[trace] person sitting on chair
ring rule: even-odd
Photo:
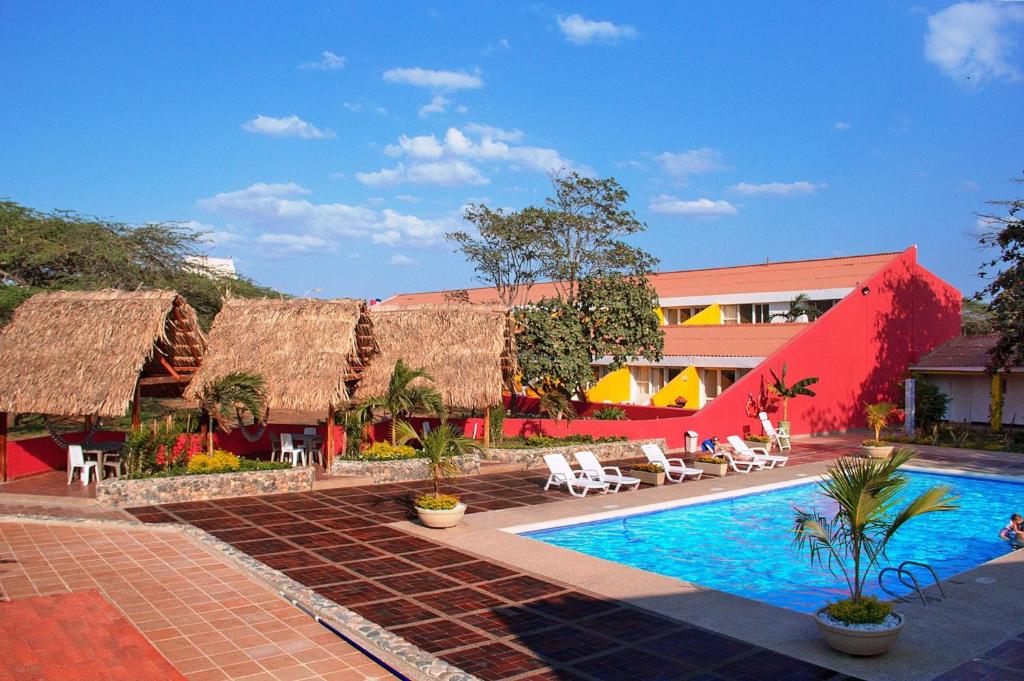
[[[1009,543],[1011,547],[1015,549],[1024,548],[1024,518],[1018,513],[1014,513],[1011,517],[1009,523],[999,532],[999,537]]]
[[[717,449],[719,445],[719,438],[716,436],[714,436],[705,440],[701,443],[701,452],[708,452],[712,454],[716,453]]]

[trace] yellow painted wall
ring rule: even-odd
[[[587,397],[590,402],[605,402],[628,403],[631,395],[630,386],[630,373],[628,367],[623,367],[602,377],[588,392]]]
[[[719,304],[712,304],[697,314],[685,321],[682,325],[721,325],[721,312]]]
[[[661,307],[655,308],[655,312],[659,320],[659,324],[662,326],[666,325],[666,320],[664,312]]]
[[[677,397],[683,397],[687,400],[686,407],[690,409],[699,409],[699,376],[696,367],[691,366],[685,369],[667,384],[651,398],[652,406],[664,407],[674,404]]]

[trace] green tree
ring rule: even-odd
[[[962,301],[962,334],[967,336],[994,333],[990,306],[982,301],[964,297]]]
[[[1003,215],[989,214],[980,216],[988,228],[978,239],[984,247],[996,249],[996,255],[982,265],[979,275],[989,282],[979,293],[978,297],[990,296],[991,322],[999,337],[993,350],[989,367],[992,372],[1024,365],[1024,199],[989,201],[989,205],[1005,210]],[[1014,180],[1015,183],[1024,183],[1024,178]]]
[[[0,202],[0,323],[5,322],[18,304],[36,292],[55,289],[77,290],[159,288],[177,290],[193,305],[205,329],[219,310],[223,297],[228,290],[236,297],[280,296],[275,290],[256,285],[243,277],[227,277],[205,269],[189,259],[205,250],[204,234],[179,223],[152,223],[135,226],[83,216],[69,211],[40,212],[9,201]]]
[[[589,342],[588,353],[591,360],[607,356],[611,357],[610,367],[614,370],[626,364],[631,358],[642,357],[652,362],[660,361],[663,357],[664,335],[657,312],[659,305],[657,293],[646,277],[639,275],[611,275],[598,279],[586,279],[580,283],[577,307]]]
[[[409,367],[400,358],[396,363],[386,391],[382,396],[367,399],[358,409],[364,413],[371,415],[378,411],[383,412],[391,420],[391,442],[397,444],[399,420],[415,413],[428,413],[436,415],[444,415],[445,409],[441,394],[432,384],[433,378],[425,369]]]
[[[495,288],[501,303],[510,307],[525,303],[530,289],[536,282],[540,269],[539,253],[544,224],[543,213],[540,209],[529,207],[519,211],[507,212],[501,209],[494,210],[483,204],[471,204],[465,210],[464,219],[475,226],[476,237],[465,231],[458,231],[446,234],[446,238],[456,243],[459,249],[476,270],[478,279]]]
[[[796,509],[794,540],[798,548],[807,550],[812,562],[843,576],[847,584],[850,599],[856,602],[864,598],[863,591],[871,572],[885,557],[889,543],[903,525],[913,518],[931,513],[956,510],[955,497],[948,486],[930,487],[896,511],[896,505],[909,480],[897,470],[916,455],[912,450],[900,449],[893,452],[889,459],[865,459],[841,458],[830,465],[825,477],[818,484],[821,493],[836,504],[838,510],[831,519],[822,518],[818,511]]]
[[[648,253],[625,242],[624,237],[644,231],[647,227],[625,206],[630,194],[613,178],[600,179],[587,177],[575,171],[555,175],[552,179],[554,195],[546,200],[539,250],[540,274],[553,282],[560,298],[575,303],[582,281],[603,279],[616,275],[644,275],[652,271],[658,260]]]
[[[231,421],[240,410],[249,411],[256,419],[261,416],[266,403],[264,378],[259,374],[243,372],[232,372],[209,382],[202,386],[198,401],[208,420],[207,453],[212,454],[214,450],[213,437],[215,423],[219,423],[222,430],[229,433],[232,428]]]
[[[517,359],[522,381],[536,392],[543,394],[559,390],[570,396],[592,380],[590,341],[577,307],[557,298],[545,298],[528,306],[517,309],[514,314],[519,327],[519,332],[516,337]]]
[[[809,389],[808,386],[815,384],[820,380],[816,377],[810,377],[802,379],[790,385],[787,384],[787,364],[784,362],[781,372],[781,376],[776,375],[773,369],[769,369],[774,382],[769,387],[770,390],[781,398],[783,402],[783,421],[788,421],[788,401],[793,398],[801,396],[815,396],[815,392]]]

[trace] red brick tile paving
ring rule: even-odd
[[[66,681],[105,679],[112,681],[146,679],[154,681],[186,679],[153,646],[143,635],[96,591],[88,591],[20,599],[0,604],[0,678]]]
[[[11,639],[7,628],[48,631],[45,625],[22,626],[28,617],[12,616],[7,608],[30,602],[40,595],[70,598],[68,592],[101,593],[110,608],[189,680],[241,678],[283,679],[320,678],[361,680],[393,678],[386,670],[228,562],[180,533],[138,526],[134,528],[89,527],[77,525],[23,523],[0,521],[0,600],[12,599],[0,606],[0,679],[44,678],[141,679],[182,678],[177,676],[137,670],[134,659],[149,659],[142,649],[81,659],[77,652],[67,658],[83,668],[98,660],[113,669],[80,677],[68,676],[4,675],[4,663],[39,651],[34,647],[16,646],[14,658],[4,646]],[[93,649],[131,644],[123,632],[97,634],[103,616],[64,609],[60,623],[69,634],[89,641]],[[116,671],[118,663],[130,662],[135,673],[120,677]],[[78,634],[83,625],[89,630]]]

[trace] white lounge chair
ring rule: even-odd
[[[704,470],[697,468],[691,468],[686,466],[682,458],[667,458],[664,453],[657,444],[651,443],[640,446],[643,452],[650,463],[661,465],[665,472],[666,477],[669,481],[676,482],[681,482],[687,477],[693,477],[694,481],[700,478]]]
[[[738,454],[752,458],[756,460],[764,460],[766,468],[783,467],[788,461],[788,456],[769,454],[766,448],[758,447],[751,447],[737,435],[728,436],[727,441]]]
[[[82,445],[69,445],[68,450],[68,484],[71,484],[75,470],[80,470],[80,478],[83,485],[89,484],[90,470],[92,470],[94,479],[96,477],[97,465],[97,461],[85,461]]]
[[[767,462],[762,459],[742,459],[738,460],[734,458],[731,452],[724,448],[715,452],[714,456],[721,456],[725,458],[730,468],[737,473],[749,473],[756,468],[756,470],[762,470]]]
[[[766,412],[759,412],[759,418],[765,433],[769,438],[770,443],[774,443],[778,446],[780,451],[791,448],[790,436],[786,429],[781,428],[776,429],[771,422]]]
[[[610,486],[608,482],[600,482],[589,478],[585,472],[573,470],[562,454],[553,453],[544,455],[544,460],[549,469],[550,475],[544,488],[545,492],[553,485],[560,485],[565,484],[570,494],[577,497],[585,497],[588,491],[596,490],[606,494]]]
[[[609,492],[616,493],[624,486],[632,486],[634,490],[638,488],[641,482],[639,478],[623,475],[620,469],[616,466],[602,466],[594,454],[589,451],[581,451],[573,453],[582,470],[590,479],[609,484]]]

